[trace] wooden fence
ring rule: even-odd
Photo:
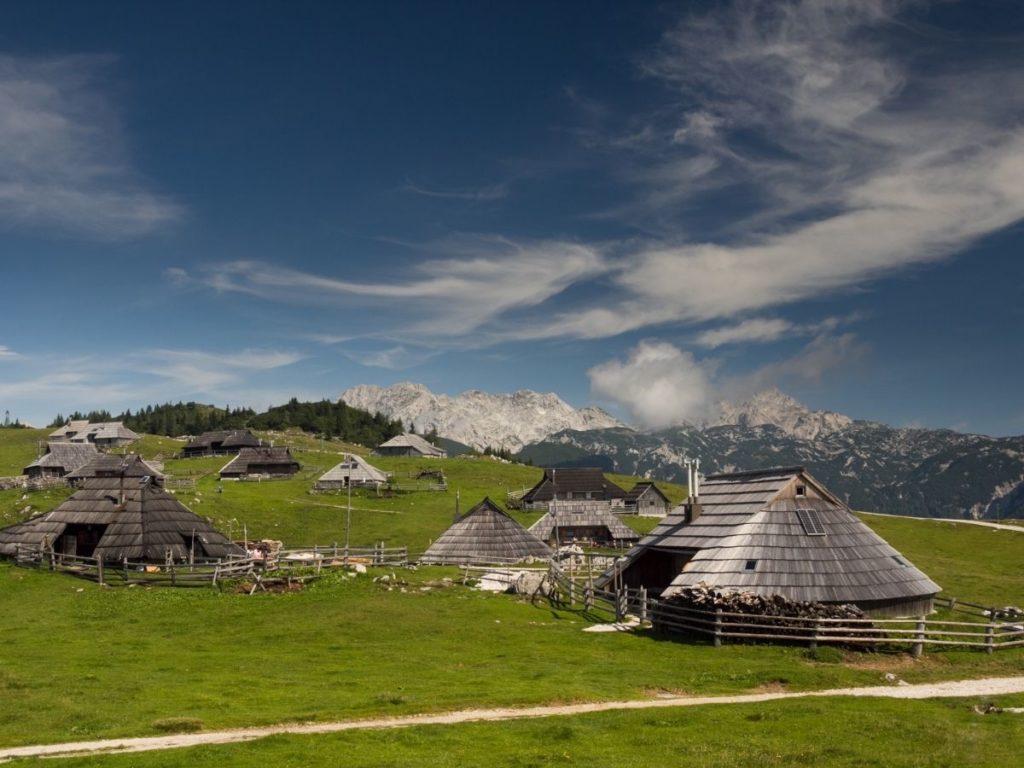
[[[281,549],[272,558],[265,561],[266,570],[304,568],[314,568],[319,572],[321,568],[357,564],[376,566],[404,566],[410,564],[408,547],[385,547],[381,541],[372,547],[348,547],[335,543],[331,545],[318,545]]]
[[[865,619],[764,616],[730,612],[697,610],[649,596],[645,590],[617,586],[612,590],[595,589],[591,578],[585,583],[556,564],[552,564],[549,573],[548,597],[554,602],[571,606],[579,602],[587,612],[602,608],[620,621],[630,616],[651,624],[656,631],[709,637],[717,648],[726,640],[746,642],[796,642],[814,648],[821,644],[909,650],[916,657],[928,647],[940,649],[954,647],[977,649],[988,652],[1024,646],[1024,617],[1015,616],[1010,620],[998,620],[1004,609],[988,608],[950,598],[939,598],[952,608],[985,619],[985,621],[958,621],[929,619],[924,616],[901,619]]]

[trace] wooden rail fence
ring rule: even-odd
[[[999,621],[1001,609],[984,607],[951,598],[939,598],[951,607],[961,606],[961,611],[983,618],[984,622],[928,619],[924,616],[901,619],[865,619],[763,616],[723,611],[697,610],[652,597],[642,588],[637,589],[618,586],[612,590],[595,589],[591,578],[584,582],[555,563],[549,569],[548,596],[554,603],[573,606],[579,601],[587,612],[602,608],[621,622],[629,615],[650,623],[656,631],[706,636],[718,647],[726,640],[799,642],[815,649],[819,644],[871,647],[888,647],[908,650],[917,657],[927,648],[964,647],[988,652],[1024,646],[1024,617]]]

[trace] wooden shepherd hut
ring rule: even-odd
[[[195,438],[182,449],[182,456],[186,458],[201,456],[208,456],[222,454],[236,454],[243,448],[253,448],[261,446],[261,442],[250,430],[220,430],[206,432]]]
[[[127,427],[121,422],[111,422],[91,423],[86,420],[72,420],[48,435],[52,441],[57,441],[79,443],[92,443],[101,447],[120,447],[128,445],[139,439],[139,435]]]
[[[668,513],[671,507],[668,497],[650,480],[638,481],[624,498],[624,505],[627,511],[640,515],[661,517]]]
[[[91,443],[48,442],[45,453],[28,466],[24,468],[23,472],[29,479],[52,478],[58,478],[63,477],[87,464],[99,455],[95,445]]]
[[[343,489],[349,487],[365,487],[376,488],[388,482],[388,475],[370,464],[358,455],[345,453],[344,460],[320,477],[313,487],[317,490],[326,490]]]
[[[447,451],[432,444],[420,436],[412,433],[394,437],[378,446],[374,452],[382,456],[394,456],[420,458],[447,458]]]
[[[245,551],[213,528],[205,519],[194,514],[161,486],[159,477],[139,474],[144,470],[138,457],[130,457],[120,474],[107,474],[82,479],[78,488],[68,499],[52,510],[21,523],[0,530],[0,555],[14,556],[19,548],[39,550],[51,549],[60,554],[99,558],[107,562],[166,562],[169,557],[180,562],[245,556]]]
[[[620,520],[611,510],[606,502],[550,501],[548,512],[528,529],[540,539],[553,546],[577,543],[585,543],[600,546],[628,547],[639,541],[640,535]]]
[[[293,458],[288,447],[274,447],[265,446],[256,448],[242,448],[237,456],[221,469],[219,475],[221,479],[238,479],[249,476],[260,476],[283,477],[294,475],[300,468],[299,462]]]
[[[875,616],[921,615],[930,612],[939,587],[853,514],[850,509],[801,467],[789,467],[691,478],[691,499],[668,515],[631,552],[621,570],[623,583],[630,586],[644,586],[667,597],[683,589],[701,584],[720,590],[782,596],[790,600],[855,605]]]
[[[547,559],[552,553],[545,543],[527,530],[489,499],[485,499],[454,522],[427,550],[419,559],[420,564],[493,564],[519,562],[530,558]]]
[[[606,478],[599,468],[546,468],[541,480],[523,496],[522,500],[524,509],[547,509],[551,500],[605,501],[614,506],[621,506],[627,492]]]

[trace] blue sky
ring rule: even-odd
[[[575,405],[598,403],[631,422],[657,426],[706,415],[716,402],[775,386],[812,406],[899,425],[943,426],[998,435],[1024,433],[1024,260],[1024,6],[1011,0],[974,2],[554,3],[52,2],[0,3],[0,241],[3,305],[0,333],[0,409],[35,423],[61,412],[182,400],[262,407],[290,398],[337,397],[348,385],[413,380],[452,394],[468,389],[555,391]]]

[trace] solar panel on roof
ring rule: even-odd
[[[816,509],[796,509],[797,516],[807,535],[812,536],[824,536],[826,532]]]

